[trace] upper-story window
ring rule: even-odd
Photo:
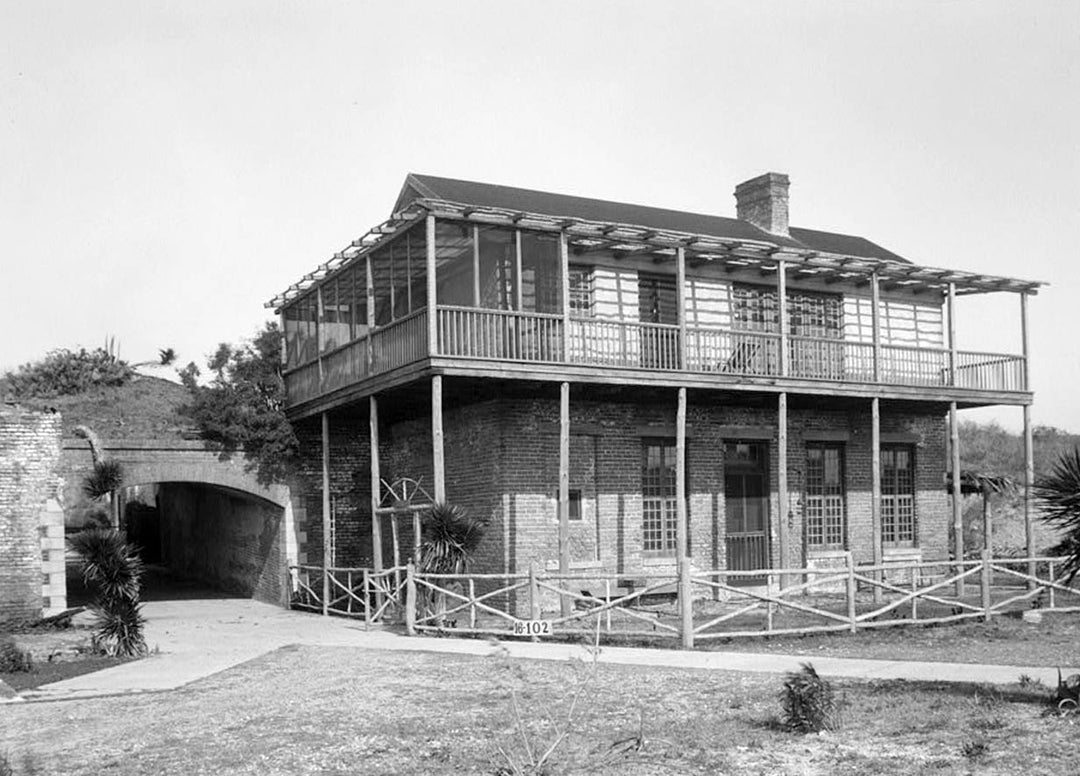
[[[571,315],[577,317],[594,317],[594,274],[591,267],[569,266],[569,302]]]
[[[798,336],[837,339],[842,338],[844,304],[842,296],[817,293],[798,290],[789,290],[786,296],[789,332],[793,336]],[[732,284],[732,316],[735,328],[740,330],[776,333],[780,331],[778,296],[775,288],[743,284]]]

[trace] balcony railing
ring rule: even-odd
[[[652,371],[706,373],[754,377],[782,377],[780,334],[704,327],[687,327],[684,350],[679,326],[595,318],[570,318],[569,323],[560,315],[439,306],[436,319],[437,355],[444,357],[513,362],[639,369]],[[907,386],[948,387],[993,391],[1026,391],[1023,356],[958,351],[953,379],[949,349],[880,344],[825,338],[789,336],[787,342],[787,377],[802,380]],[[289,404],[293,406],[370,377],[422,360],[428,356],[428,318],[425,309],[370,332],[369,336],[324,354],[320,361],[296,367],[285,374]]]

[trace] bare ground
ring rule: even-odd
[[[286,648],[173,693],[0,706],[0,751],[8,751],[16,773],[59,774],[493,774],[506,764],[500,748],[520,763],[525,757],[525,739],[537,751],[554,738],[548,716],[563,724],[575,684],[594,668],[588,663],[509,662],[504,659],[321,648]],[[777,728],[779,676],[599,665],[581,697],[568,737],[551,758],[549,774],[886,774],[1075,774],[1076,724],[1070,719],[1043,716],[1042,688],[1014,688],[1005,692],[958,685],[925,686],[902,683],[838,683],[845,705],[841,729],[821,735],[797,736]],[[521,726],[516,723],[509,689],[519,690]]]

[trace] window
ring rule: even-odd
[[[808,444],[806,451],[807,458],[806,473],[806,505],[807,543],[813,547],[824,547],[843,548],[845,544],[845,500],[844,449],[842,444]]]
[[[676,447],[673,440],[652,439],[643,441],[642,499],[643,503],[643,548],[645,552],[660,555],[675,555],[677,514],[675,493],[676,487]]]
[[[593,317],[594,313],[593,306],[593,273],[590,267],[570,266],[569,271],[569,294],[570,314],[575,317]]]
[[[881,506],[882,538],[883,544],[897,546],[916,546],[916,523],[914,489],[914,447],[909,445],[883,445],[881,449]]]
[[[582,512],[582,491],[579,489],[569,489],[568,518],[571,521],[580,521],[583,519]]]

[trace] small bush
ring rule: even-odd
[[[983,739],[977,738],[964,741],[961,746],[961,754],[967,759],[971,761],[977,761],[982,759],[989,754],[989,744]]]
[[[147,646],[142,632],[144,623],[139,598],[144,566],[134,547],[128,544],[120,533],[111,529],[89,529],[71,537],[68,542],[83,561],[83,576],[87,587],[95,591],[95,600],[92,608],[97,616],[97,629],[94,639],[95,645],[107,654],[122,656],[139,656],[147,654]]]
[[[30,653],[20,648],[9,638],[1,638],[0,643],[0,673],[8,673],[29,672],[33,670],[33,662]],[[0,776],[4,772],[0,770]]]
[[[105,348],[72,350],[62,349],[50,352],[40,361],[24,364],[5,376],[9,388],[17,399],[32,398],[49,398],[82,393],[96,387],[123,385],[134,377],[134,370],[128,363],[116,357],[114,345]]]
[[[808,733],[834,729],[839,726],[839,710],[831,684],[820,677],[810,663],[803,663],[800,671],[787,673],[780,696],[782,708],[781,723],[788,730],[801,733]]]
[[[108,459],[96,462],[91,473],[86,476],[83,482],[83,491],[90,499],[98,499],[108,495],[119,488],[123,482],[123,467],[118,461]]]

